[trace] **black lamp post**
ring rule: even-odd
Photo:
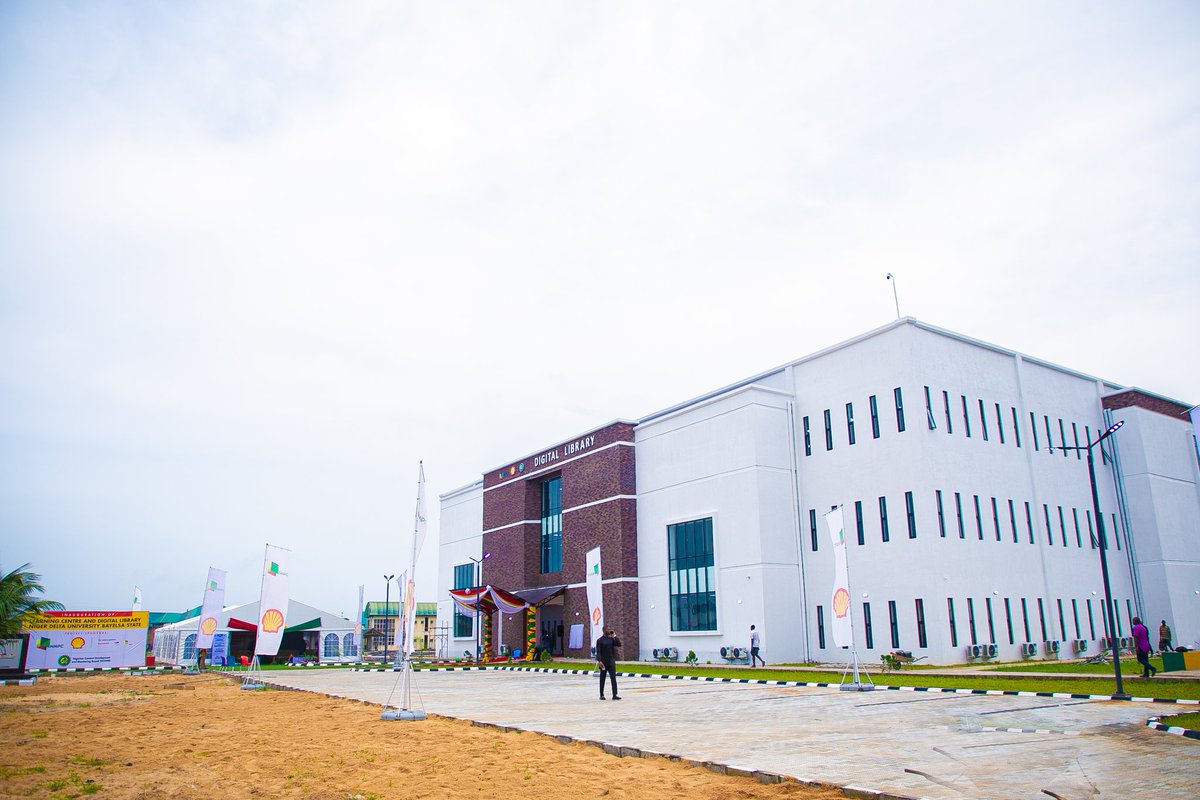
[[[1123,420],[1113,424],[1094,441],[1086,446],[1065,446],[1058,448],[1065,450],[1086,450],[1094,514],[1096,515],[1106,612],[1116,685],[1115,699],[1128,699],[1129,695],[1124,692],[1120,664],[1120,649],[1117,645],[1115,621],[1106,554],[1107,547],[1104,523],[1099,504],[1094,465],[1093,449],[1125,424]]]
[[[476,591],[475,618],[476,640],[476,661],[481,660],[481,633],[482,623],[480,619],[480,593],[479,591],[482,586],[482,563],[491,556],[490,551],[483,553],[482,558],[476,559],[472,557],[468,557],[470,561],[474,562],[476,575],[475,584]]]
[[[396,576],[394,575],[384,575],[385,583],[385,607],[383,612],[383,616],[386,621],[389,617],[390,603],[390,582]],[[387,626],[385,623],[384,628],[384,663],[386,664],[387,660],[388,634]]]

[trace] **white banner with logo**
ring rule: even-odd
[[[30,635],[26,669],[113,668],[145,665],[149,612],[140,611],[52,611],[39,614],[28,614],[23,618],[24,630]]]
[[[259,608],[258,631],[254,655],[266,655],[273,656],[277,654],[283,637],[289,600],[287,571],[289,550],[267,544]]]
[[[132,611],[141,611],[142,609],[143,596],[140,587],[134,586],[134,595],[132,605]]]
[[[591,630],[591,645],[593,648],[603,632],[604,620],[602,588],[602,577],[600,548],[598,547],[586,552],[586,591],[589,610]]]
[[[837,647],[850,647],[853,643],[851,620],[851,602],[848,583],[843,511],[842,507],[838,506],[823,516],[825,520],[833,546],[835,563],[833,587],[830,606],[832,614],[831,625],[832,638]]]
[[[226,575],[226,571],[210,567],[207,577],[200,614],[197,642],[197,650],[206,650],[212,648],[213,637],[218,625],[218,617],[224,606]]]

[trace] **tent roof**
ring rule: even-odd
[[[326,612],[298,601],[290,600],[285,620],[285,629],[338,631],[343,632],[352,632],[355,626],[353,622],[330,612]],[[230,618],[256,626],[259,616],[259,600],[254,602],[225,607],[217,616],[218,631],[244,629],[236,625],[230,626]],[[191,632],[197,628],[198,623],[197,618],[192,618],[164,626],[161,630],[175,630]],[[319,620],[318,624],[311,624],[315,620]]]

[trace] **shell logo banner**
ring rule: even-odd
[[[847,647],[853,644],[851,621],[851,608],[845,547],[843,510],[840,505],[823,516],[824,517],[834,549],[835,564],[834,575],[834,585],[831,597],[831,607],[833,614],[831,628],[834,644],[839,647]]]
[[[226,571],[210,567],[205,586],[205,590],[200,613],[199,632],[196,645],[197,649],[211,649],[214,634],[218,626],[218,617],[222,610],[224,605],[226,578]]]
[[[586,592],[589,609],[591,641],[593,647],[602,634],[604,625],[604,619],[602,589],[602,576],[600,548],[598,547],[586,552]]]
[[[259,608],[258,630],[254,655],[264,655],[273,656],[278,653],[284,632],[289,599],[288,592],[288,574],[287,567],[290,551],[283,548],[267,545],[265,555],[262,586]]]
[[[52,611],[43,614],[27,615],[24,620],[24,630],[29,633],[31,646],[25,668],[98,668],[140,666],[145,665],[148,621],[148,612],[120,611]]]

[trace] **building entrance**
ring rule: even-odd
[[[563,606],[559,604],[546,604],[539,609],[539,634],[538,645],[550,651],[552,655],[561,656],[564,652]]]

